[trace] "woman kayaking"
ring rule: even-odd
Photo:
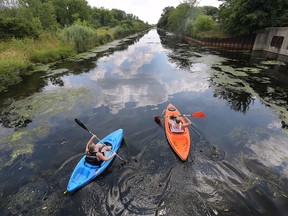
[[[114,154],[115,155],[117,154],[114,152],[108,157],[105,156],[105,152],[107,151],[111,151],[112,147],[113,146],[109,146],[100,143],[94,144],[93,141],[97,138],[96,135],[93,135],[89,140],[86,145],[85,152],[86,156],[85,161],[90,164],[100,166],[103,161],[107,161],[113,158]]]
[[[168,123],[169,123],[169,125],[171,132],[178,133],[180,133],[184,132],[184,128],[189,127],[191,125],[191,121],[185,116],[179,116],[175,117],[176,116],[171,116]],[[184,121],[184,123],[182,123],[181,118],[182,117],[183,117]]]

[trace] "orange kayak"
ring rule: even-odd
[[[175,152],[181,159],[181,160],[186,161],[188,158],[190,150],[190,136],[188,128],[184,128],[184,132],[180,133],[175,133],[170,131],[169,122],[170,116],[177,116],[181,115],[181,114],[177,108],[173,105],[169,104],[166,109],[164,118],[165,128],[166,134],[168,141],[172,148]],[[182,123],[185,123],[183,119],[182,118]]]

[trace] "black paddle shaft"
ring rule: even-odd
[[[80,120],[76,119],[75,119],[75,122],[81,127],[85,130],[89,132],[90,134],[95,135],[90,131],[88,129]]]

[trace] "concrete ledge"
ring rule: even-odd
[[[266,28],[264,31],[257,34],[253,48],[253,50],[260,50],[279,54],[283,55],[288,56],[288,27],[269,27],[271,28]],[[273,39],[273,37],[277,37],[282,40],[278,41],[282,43],[276,44],[271,43]]]

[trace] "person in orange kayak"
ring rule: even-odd
[[[113,152],[109,157],[104,156],[106,151],[111,151],[112,146],[108,146],[104,144],[99,143],[95,144],[92,142],[96,139],[94,138],[98,138],[94,134],[89,140],[86,145],[85,152],[86,155],[85,160],[87,163],[100,166],[103,161],[107,161],[111,159],[117,153]]]
[[[181,133],[185,131],[183,130],[191,125],[191,121],[185,116],[181,116],[183,115],[179,116],[176,116],[178,117],[172,116],[171,116],[168,123],[169,123],[169,125],[171,132],[177,133]],[[185,119],[184,120],[182,123],[181,118]]]

